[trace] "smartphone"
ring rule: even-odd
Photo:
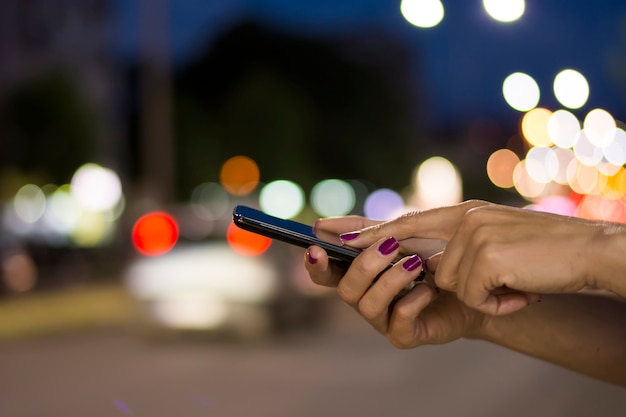
[[[233,222],[240,228],[274,239],[305,248],[314,245],[322,247],[328,254],[331,258],[349,263],[360,254],[360,250],[348,247],[342,245],[339,237],[331,234],[322,238],[318,237],[314,232],[311,226],[301,223],[272,216],[259,210],[247,206],[237,205],[233,211]]]

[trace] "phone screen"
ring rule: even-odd
[[[343,246],[338,236],[329,234],[325,235],[321,238],[315,234],[311,226],[290,220],[282,219],[268,214],[256,209],[247,206],[237,205],[233,211],[233,220],[236,225],[241,228],[267,237],[305,248],[315,244],[325,249],[330,257],[347,262],[351,262],[360,252],[360,250]]]

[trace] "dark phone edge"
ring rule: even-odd
[[[233,215],[233,220],[236,225],[241,228],[274,239],[278,240],[304,248],[314,245],[320,246],[328,252],[329,256],[343,261],[350,262],[361,252],[357,250],[339,246],[333,244],[319,239],[315,240],[311,236],[304,234],[272,224],[247,217],[240,213],[237,213],[237,207],[234,208]],[[281,221],[287,221],[285,219],[275,218]],[[291,235],[297,236],[300,238],[291,237]]]

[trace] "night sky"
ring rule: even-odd
[[[542,91],[541,105],[555,111],[559,106],[552,92],[552,81],[559,71],[566,68],[576,69],[588,77],[591,93],[588,104],[577,112],[581,119],[591,108],[602,107],[619,119],[626,120],[626,86],[623,79],[620,86],[614,67],[621,68],[621,74],[626,73],[626,3],[622,0],[602,0],[595,2],[584,0],[526,0],[526,14],[517,22],[506,24],[494,21],[486,14],[480,0],[443,1],[446,13],[442,23],[431,29],[416,28],[406,21],[400,12],[399,1],[377,0],[178,0],[169,2],[170,38],[172,53],[175,63],[183,63],[201,46],[243,19],[250,18],[284,31],[319,37],[357,33],[362,30],[374,28],[406,44],[416,54],[413,64],[422,77],[416,81],[425,94],[431,124],[440,126],[450,122],[465,123],[480,117],[507,118],[516,116],[516,112],[507,106],[501,94],[502,81],[510,73],[520,71],[528,73],[537,80]],[[122,56],[131,59],[137,55],[138,35],[138,1],[117,0],[115,37],[118,50]]]

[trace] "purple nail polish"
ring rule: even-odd
[[[380,245],[378,249],[381,254],[384,255],[388,255],[392,253],[398,248],[399,248],[399,244],[397,240],[395,238],[391,237],[386,240]]]
[[[351,232],[340,234],[339,237],[342,242],[350,241],[356,239],[360,234],[361,233],[357,231],[355,232]]]
[[[311,251],[307,251],[306,253],[307,261],[311,264],[315,264],[317,261],[317,259],[312,256],[310,252]]]
[[[403,269],[408,272],[414,271],[416,269],[422,265],[422,259],[417,255],[413,255],[405,261],[402,265]]]

